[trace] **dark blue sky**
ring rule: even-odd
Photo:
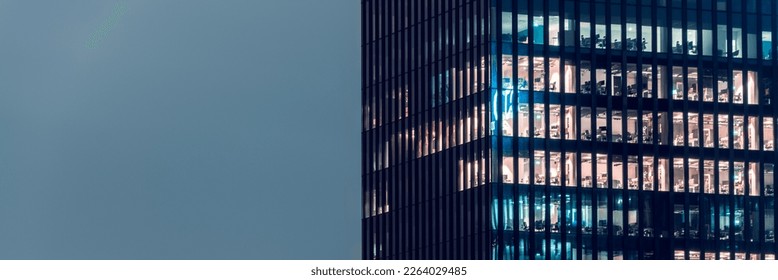
[[[263,1],[245,0],[207,1],[180,0],[96,1],[0,1],[0,259],[352,259],[360,257],[360,79],[359,0],[326,0]]]

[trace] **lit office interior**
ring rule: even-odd
[[[743,1],[742,9],[733,9],[734,1],[626,1],[527,1],[501,1],[500,28],[494,43],[500,51],[491,57],[498,81],[491,84],[503,94],[494,94],[492,100],[498,113],[492,114],[493,149],[497,149],[493,181],[498,187],[492,203],[492,228],[502,246],[493,246],[492,257],[503,259],[625,259],[656,258],[666,248],[675,259],[775,259],[774,140],[776,136],[771,89],[774,76],[774,5],[768,1]]]

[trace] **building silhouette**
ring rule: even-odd
[[[774,146],[776,106],[771,97],[772,80],[777,80],[775,50],[778,2],[767,0],[390,0],[362,0],[362,133],[363,259],[776,259],[774,170],[777,157]]]

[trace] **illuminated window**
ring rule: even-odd
[[[764,117],[763,119],[762,117],[763,123],[763,131],[762,131],[764,139],[763,140],[763,146],[764,150],[769,151],[773,151],[774,149],[774,134],[773,119],[769,117]]]
[[[545,162],[546,158],[543,151],[535,151],[533,161],[535,173],[533,179],[533,183],[539,185],[543,185],[547,183],[546,176],[546,166]]]
[[[684,160],[676,157],[673,161],[673,172],[674,178],[673,180],[674,192],[681,192],[681,193],[685,191],[685,187],[684,166]]]
[[[708,194],[714,194],[716,191],[714,187],[717,184],[714,184],[714,178],[715,170],[714,161],[710,160],[706,160],[705,159],[703,168],[704,168],[703,178],[704,184],[704,192]]]
[[[725,161],[718,161],[718,170],[719,182],[718,184],[719,188],[718,190],[720,194],[729,194],[730,184],[731,183],[730,179],[732,175],[730,173],[729,162]]]
[[[575,153],[566,153],[564,163],[564,175],[565,185],[572,187],[576,186],[576,179],[577,181],[576,172],[576,168],[579,163],[577,160]]]

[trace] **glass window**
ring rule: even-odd
[[[557,15],[550,15],[549,18],[549,30],[548,28],[549,34],[549,45],[554,46],[559,46],[560,37],[560,17]]]
[[[642,117],[642,127],[641,125],[642,133],[642,142],[648,144],[652,144],[653,142],[654,137],[653,133],[654,133],[653,129],[654,125],[652,121],[652,114],[653,113],[649,112],[648,113],[644,113]]]
[[[708,56],[713,55],[713,35],[712,24],[710,20],[701,20],[702,30],[702,54]],[[704,11],[702,15],[702,19],[712,19],[712,12]]]
[[[530,221],[529,212],[529,208],[530,206],[527,193],[523,192],[518,196],[518,218],[521,223],[519,226],[519,231],[528,231],[529,219]]]
[[[582,187],[590,188],[593,187],[593,183],[592,170],[593,167],[592,162],[592,155],[589,153],[582,153],[581,158],[581,173]]]
[[[774,149],[774,136],[773,119],[769,117],[764,117],[762,118],[763,124],[763,147],[765,151],[773,151]]]
[[[659,191],[664,192],[668,192],[670,186],[669,179],[670,181],[669,172],[669,168],[670,168],[668,159],[660,158],[658,161],[658,177],[659,185],[658,183]]]
[[[760,84],[759,89],[761,89],[762,93],[762,99],[761,103],[765,105],[767,105],[771,104],[771,90],[770,92],[772,79],[770,77],[772,73],[770,72],[772,71],[764,71],[761,76],[760,79]]]
[[[564,163],[565,167],[564,171],[565,181],[565,185],[572,187],[576,186],[576,167],[578,163],[576,159],[576,153],[565,153],[565,159]]]
[[[641,92],[644,87],[642,87],[637,84],[638,70],[636,64],[626,64],[625,71],[626,77],[621,77],[626,79],[626,85],[627,87],[625,91],[628,97],[638,97],[640,91]],[[617,83],[621,85],[621,82]]]
[[[747,58],[752,59],[757,58],[757,33],[758,33],[756,25],[756,21],[757,17],[755,16],[747,16],[746,19],[746,29],[745,31],[747,47]]]
[[[546,209],[545,196],[542,190],[535,190],[535,199],[534,203],[535,209],[534,215],[535,214],[532,226],[532,231],[538,232],[545,231],[546,219],[545,221],[546,213]]]
[[[513,173],[514,167],[514,157],[510,156],[503,156],[502,169],[502,175],[503,179],[502,182],[505,183],[510,184],[515,183],[515,177]]]
[[[638,206],[638,200],[637,193],[629,192],[627,203],[628,207],[627,222],[628,223],[627,230],[627,234],[630,236],[637,236],[638,230],[638,210],[637,212]]]
[[[529,90],[529,86],[528,82],[529,80],[528,76],[529,72],[529,60],[528,56],[518,56],[518,75],[516,83],[518,90]]]
[[[701,196],[701,208],[705,213],[701,220],[702,224],[702,238],[708,240],[715,240],[715,222],[717,217],[715,210],[715,201],[714,196]],[[715,253],[706,253],[705,258],[707,260],[711,260],[715,259]]]
[[[673,43],[672,48],[672,53],[676,54],[680,54],[684,53],[684,45],[685,45],[683,37],[682,20],[681,22],[682,17],[681,14],[680,9],[673,9],[672,12],[673,16],[672,17],[671,39]]]
[[[714,185],[715,187],[714,180],[714,176],[715,172],[714,161],[710,160],[706,160],[705,159],[703,168],[704,168],[703,178],[704,186],[704,192],[710,194],[714,194],[715,192]]]
[[[562,172],[560,163],[561,161],[561,153],[557,152],[550,152],[550,168],[549,172],[550,180],[549,178],[550,185],[555,186],[561,186],[561,174]]]
[[[513,107],[512,105],[514,92],[512,79],[513,67],[511,56],[505,54],[502,59],[502,95],[501,93],[502,101],[502,110],[498,110],[502,112],[502,135],[507,136],[513,136],[514,125],[513,112]],[[495,98],[492,102],[499,102]]]
[[[574,4],[567,2],[571,5],[566,5],[564,9],[565,9],[563,24],[564,22],[564,30],[565,46],[575,46],[576,38],[575,39],[576,22],[576,18],[574,12]]]
[[[733,87],[734,91],[733,100],[734,103],[742,104],[743,102],[744,87],[743,80],[743,71],[739,70],[734,70],[733,73]]]
[[[558,188],[554,188],[551,192],[551,196],[550,213],[550,222],[549,220],[550,228],[551,233],[559,233],[560,229],[560,224],[562,221],[561,200],[561,196]],[[552,241],[552,259],[561,259],[561,252],[559,252],[559,247],[555,251],[554,247],[558,247],[553,245],[560,245],[559,243],[555,244],[553,239]]]
[[[592,128],[592,110],[586,106],[581,109],[581,139],[584,140],[589,140],[587,141],[593,140],[593,137],[596,136],[596,132]]]
[[[726,11],[727,5],[727,0],[716,0],[716,9],[720,11]]]
[[[588,22],[581,21],[580,24],[580,43],[581,47],[586,48],[591,48],[592,44],[594,43],[591,37],[591,24]],[[584,11],[581,12],[584,13]]]
[[[537,12],[533,18],[533,29],[532,29],[534,33],[533,38],[533,43],[536,44],[540,44],[540,45],[544,44],[544,36],[545,26],[544,17],[542,16],[542,12],[538,13]]]
[[[718,188],[719,194],[729,194],[730,184],[730,176],[729,162],[725,161],[718,161],[718,168],[719,172],[718,173],[719,177]]]
[[[553,104],[549,106],[550,123],[549,121],[550,126],[549,130],[551,139],[561,139],[561,127],[560,129],[561,121],[561,109],[560,105]]]
[[[673,146],[684,146],[684,134],[685,136],[684,127],[684,114],[676,111],[673,115]]]
[[[774,165],[772,164],[766,164],[768,163],[764,164],[764,195],[767,196],[774,196]]]
[[[745,222],[745,218],[743,206],[743,197],[735,197],[735,222],[733,226],[735,241],[743,241],[743,231],[746,226]],[[740,260],[745,259],[745,253],[735,253],[735,259]]]
[[[762,54],[762,58],[767,60],[772,59],[772,20],[771,16],[762,16],[761,40]],[[770,1],[762,1],[765,2],[772,2]]]
[[[513,20],[510,12],[502,12],[501,19],[502,17],[501,30],[501,40],[507,42],[512,42],[512,36],[513,32],[512,21]],[[511,2],[507,2],[508,5]],[[505,7],[508,8],[510,7]]]
[[[732,56],[736,58],[741,58],[743,54],[742,46],[743,44],[743,30],[740,24],[742,19],[739,15],[735,14],[733,17],[733,22],[736,26],[732,26],[732,37],[731,41],[732,45]]]
[[[529,123],[530,119],[529,114],[529,106],[525,103],[521,103],[523,104],[519,104],[519,108],[518,115],[519,118],[518,122],[518,126],[519,136],[522,137],[529,137]]]
[[[711,114],[704,114],[703,117],[703,130],[702,135],[704,144],[703,145],[704,147],[709,148],[713,148],[714,146],[714,139],[716,139],[713,134],[714,132],[713,115]]]
[[[570,140],[577,140],[576,126],[575,128],[577,118],[576,113],[576,106],[565,106],[564,123],[564,129],[565,139]]]
[[[669,122],[668,112],[657,112],[657,118],[654,123],[658,129],[657,130],[658,135],[659,139],[658,140],[658,144],[662,144],[669,143],[670,131],[668,122]]]
[[[606,78],[607,78],[605,69],[597,68],[599,69],[595,69],[595,75],[596,83],[595,87],[594,87],[598,95],[607,95],[608,93],[606,86]]]
[[[641,77],[640,85],[637,85],[638,89],[637,89],[641,94],[642,98],[652,98],[653,94],[653,87],[654,89],[652,78],[654,75],[652,71],[652,67],[643,65],[640,73]]]
[[[590,192],[585,192],[582,194],[581,207],[581,227],[582,233],[588,235],[592,234],[593,221],[593,212],[592,201]]]
[[[535,57],[533,60],[534,64],[533,65],[533,72],[534,76],[533,83],[533,89],[536,91],[544,91],[545,89],[546,78],[545,71],[545,59],[542,57]]]
[[[560,72],[561,72],[560,65],[560,58],[548,58],[549,66],[549,85],[548,92],[560,92],[561,83]]]
[[[529,177],[530,168],[529,163],[530,165],[530,160],[527,152],[519,152],[518,167],[518,176],[519,181],[517,181],[521,184],[530,184],[529,180],[530,176]]]
[[[702,82],[701,84],[702,88],[702,95],[703,101],[708,102],[714,102],[714,93],[713,84],[715,83],[715,79],[712,70],[703,68],[701,72],[701,76]]]
[[[624,236],[624,200],[622,194],[619,192],[613,194],[613,204],[612,217],[613,221],[612,230],[612,235],[617,236]],[[614,259],[616,258],[616,254],[614,251]]]
[[[726,57],[728,53],[728,49],[727,42],[729,42],[730,41],[726,39],[727,37],[727,29],[725,24],[718,24],[717,27],[717,52],[718,56],[725,57]],[[719,18],[719,22],[722,22],[722,18]],[[718,15],[722,15],[724,14],[720,14]]]
[[[624,179],[624,172],[622,167],[624,166],[621,156],[617,155],[612,155],[610,159],[611,161],[611,173],[610,171],[611,179],[611,187],[614,189],[623,189]]]
[[[514,209],[515,205],[513,192],[513,188],[509,187],[505,188],[503,203],[502,201],[502,207],[501,211],[503,212],[503,230],[513,230],[514,220]],[[496,216],[492,221],[497,221]],[[493,213],[494,216],[498,213]],[[497,228],[494,225],[493,228]]]
[[[759,144],[758,136],[759,134],[759,129],[760,127],[757,121],[758,117],[748,117],[747,134],[748,149],[753,150],[758,150]]]
[[[698,53],[697,30],[696,11],[690,9],[687,13],[687,29],[686,33],[687,37],[685,47],[686,45],[686,50],[687,54],[692,55],[697,55]]]
[[[638,40],[637,29],[637,24],[633,22],[629,22],[627,24],[626,37],[627,35],[626,42],[626,50],[631,51],[637,51],[642,48],[640,41]]]
[[[775,219],[775,212],[774,214],[775,209],[774,200],[770,199],[765,201],[765,213],[764,220],[765,230],[764,239],[766,243],[775,243],[775,227],[774,223]],[[775,259],[775,256],[773,254],[772,259]],[[766,258],[767,260],[767,255]]]
[[[583,94],[591,94],[594,88],[591,82],[591,63],[587,61],[581,61],[580,78],[581,84],[580,93]]]
[[[700,213],[700,209],[699,205],[689,205],[688,225],[689,229],[689,237],[693,239],[699,239],[699,227]],[[699,251],[690,251],[689,254],[690,259],[700,259]]]
[[[609,225],[608,216],[608,197],[603,192],[599,192],[597,196],[597,202],[598,206],[597,211],[597,234],[602,236],[607,234]],[[601,252],[599,259],[607,259],[607,252]]]
[[[773,1],[766,0],[762,0],[761,3],[762,4],[761,9],[761,13],[766,14],[768,14],[772,12],[772,3]]]
[[[660,13],[656,27],[655,26],[656,32],[656,51],[660,53],[667,53],[667,46],[669,45],[668,41],[670,40],[668,32],[668,27],[667,20]],[[662,10],[658,10],[662,13],[665,12]]]
[[[674,66],[676,67],[672,67],[672,83],[673,89],[671,94],[673,99],[678,100],[684,99],[684,85],[683,80],[684,76],[682,67]]]
[[[615,50],[620,50],[622,49],[623,41],[621,40],[622,36],[622,25],[620,24],[620,20],[617,15],[618,13],[618,9],[613,15],[613,19],[612,23],[610,27],[612,41],[611,42],[611,48]],[[612,12],[614,12],[613,9]]]
[[[545,161],[545,156],[543,151],[536,151],[533,158],[535,171],[534,176],[534,184],[541,185],[546,184]]]
[[[595,25],[595,47],[599,49],[604,49],[608,43],[607,30],[607,28],[605,24],[601,24],[599,23]]]
[[[597,183],[596,188],[608,188],[608,175],[607,166],[608,162],[607,161],[607,155],[603,154],[596,154],[596,169],[597,175],[596,179]]]
[[[756,0],[746,0],[746,11],[749,13],[756,13]]]
[[[519,43],[526,44],[528,43],[529,29],[528,22],[529,22],[527,13],[525,12],[518,14],[516,19],[517,33],[517,38]]]
[[[689,175],[688,182],[689,192],[694,193],[699,193],[700,191],[701,180],[700,171],[700,159],[688,158],[688,177]]]
[[[653,191],[654,189],[654,179],[657,178],[653,175],[655,174],[654,166],[655,168],[654,157],[650,156],[643,156],[643,183],[642,190]]]
[[[641,32],[639,48],[643,51],[647,52],[651,52],[653,47],[652,42],[653,42],[652,37],[652,26],[651,24],[652,20],[651,13],[651,9],[641,9],[641,28],[640,32]]]
[[[673,211],[673,226],[674,224],[673,236],[676,238],[685,238],[685,231],[686,217],[684,214],[684,204],[675,204]],[[675,259],[680,260],[684,259],[684,250],[677,250],[675,254]]]
[[[546,130],[545,121],[545,109],[543,104],[535,104],[534,107],[533,117],[534,127],[534,138],[545,138],[545,128]]]
[[[757,72],[753,71],[747,71],[746,84],[746,88],[748,104],[759,104],[758,94],[759,90],[757,82],[758,80],[758,76]]]
[[[745,193],[745,188],[744,183],[746,178],[744,177],[745,175],[745,164],[742,162],[735,162],[734,165],[734,189],[735,195],[744,195]]]
[[[718,102],[722,103],[723,102],[729,102],[730,94],[730,90],[728,80],[728,74],[726,70],[719,70],[718,73],[717,88],[719,92],[718,95]]]
[[[611,89],[611,93],[615,96],[622,96],[622,82],[625,77],[620,63],[612,63],[610,69]]]
[[[638,161],[637,156],[627,156],[627,171],[626,175],[627,187],[630,190],[639,190],[639,184],[638,179],[640,178],[638,175]]]
[[[623,136],[623,141],[630,143],[637,143],[639,125],[638,122],[638,116],[637,111],[633,110],[627,110],[627,114],[624,118],[626,122],[627,127],[627,131]],[[632,177],[635,178],[637,177]]]
[[[690,111],[687,115],[687,119],[688,138],[687,136],[688,142],[689,147],[696,147],[700,146],[700,142],[699,119],[699,114]]]
[[[597,108],[596,113],[596,127],[594,132],[596,136],[596,141],[608,142],[609,130],[606,117],[607,115],[606,109],[602,108]],[[610,132],[611,136],[614,133]]]
[[[640,206],[642,209],[642,215],[639,217],[643,228],[642,236],[647,237],[653,237],[654,233],[652,220],[653,214],[652,210],[653,200],[653,196],[647,194],[643,194],[643,202]]]
[[[729,122],[728,117],[727,115],[718,115],[718,130],[719,134],[718,136],[719,142],[719,146],[717,147],[724,149],[729,148],[729,131],[728,126]]]
[[[734,130],[732,135],[733,137],[733,145],[735,149],[744,149],[745,147],[744,143],[745,139],[744,134],[745,134],[744,129],[744,117],[742,116],[734,116],[733,124],[734,124],[733,128]]]
[[[749,194],[751,196],[760,196],[760,183],[759,176],[760,172],[758,163],[748,163],[748,167],[747,178]]]
[[[685,191],[685,187],[684,166],[684,160],[680,158],[675,158],[673,161],[673,186],[674,192],[681,192],[681,193]]]
[[[686,76],[687,78],[687,96],[688,100],[695,101],[699,99],[698,82],[699,73],[696,67],[688,67]]]
[[[577,93],[576,86],[576,76],[577,78],[576,67],[574,61],[570,60],[565,60],[564,73],[564,88],[566,93]]]
[[[666,66],[658,65],[657,68],[657,75],[656,79],[657,87],[657,94],[658,98],[662,99],[667,98],[667,96],[665,88],[665,84],[669,75],[669,73]]]

